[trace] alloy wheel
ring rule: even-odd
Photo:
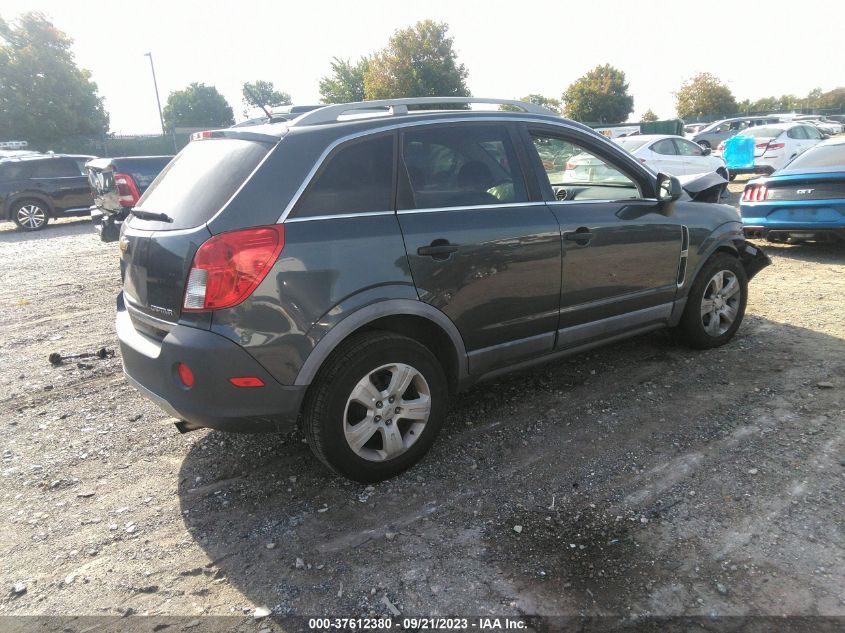
[[[705,288],[701,303],[701,316],[703,328],[708,335],[715,337],[725,334],[731,327],[738,315],[742,297],[740,284],[736,275],[728,270],[723,270],[716,273],[710,280]]]
[[[422,373],[410,365],[402,363],[394,363],[381,366],[364,376],[354,387],[345,406],[343,424],[345,438],[351,450],[360,457],[369,461],[382,462],[394,459],[407,451],[421,436],[431,413],[431,398],[429,386]]]
[[[16,215],[18,222],[23,228],[31,230],[37,230],[43,227],[46,222],[46,213],[44,209],[38,205],[34,204],[25,204],[19,208]]]

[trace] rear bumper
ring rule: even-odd
[[[121,293],[118,297],[116,327],[126,376],[143,394],[171,415],[188,422],[191,427],[203,427],[232,432],[285,432],[294,429],[307,386],[282,386],[251,356],[233,341],[208,331],[177,324],[161,342],[146,336],[136,329],[125,307]],[[256,376],[264,382],[264,387],[239,388],[229,383],[229,377]],[[195,380],[191,388],[184,387],[175,369],[178,363],[186,363],[192,370]]]
[[[90,216],[96,232],[100,237],[101,241],[106,242],[114,242],[119,239],[120,227],[129,212],[125,211],[116,214],[93,205],[90,209]]]
[[[769,239],[773,241],[791,239],[821,241],[845,241],[845,228],[820,228],[816,226],[781,228],[774,228],[765,226],[743,225],[743,236],[748,239]]]

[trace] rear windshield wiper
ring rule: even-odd
[[[163,222],[172,223],[173,219],[165,213],[150,212],[136,209],[132,209],[131,213],[140,219],[151,220],[155,220]]]

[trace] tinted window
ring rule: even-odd
[[[70,159],[65,159],[55,158],[50,160],[37,161],[34,165],[31,177],[36,178],[50,178],[71,177],[81,175],[80,171],[78,170],[74,161]]]
[[[8,164],[0,165],[0,180],[7,182],[23,179],[27,177],[27,169],[28,165],[24,163],[9,162]]]
[[[226,138],[190,142],[162,171],[162,176],[151,185],[140,199],[137,208],[154,213],[164,213],[174,220],[170,224],[136,218],[132,222],[151,223],[162,229],[171,229],[193,228],[211,219],[240,187],[267,153],[271,145],[250,141]]]
[[[676,155],[677,151],[671,139],[662,139],[664,140],[658,141],[651,146],[652,151],[659,154],[664,155]]]
[[[506,128],[498,126],[485,126],[466,125],[422,129],[404,132],[402,156],[411,192],[407,200],[403,196],[401,208],[432,208],[507,204],[527,201],[524,179]]]
[[[566,189],[566,200],[616,200],[636,198],[640,197],[639,189],[633,180],[620,169],[577,144],[560,138],[536,134],[532,134],[533,143],[541,159],[550,184],[557,193],[562,189]]]
[[[365,139],[342,146],[329,157],[325,165],[296,207],[295,213],[297,217],[384,211],[393,210],[393,135]]]
[[[702,156],[703,154],[702,148],[696,144],[682,139],[675,139],[675,142],[681,155],[686,156]]]
[[[796,126],[798,127],[790,128],[787,132],[787,137],[794,139],[806,139],[807,137],[805,130],[802,126]]]
[[[829,145],[820,144],[813,147],[800,155],[792,161],[784,171],[804,171],[819,168],[837,168],[845,171],[845,144]]]

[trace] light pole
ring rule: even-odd
[[[148,52],[143,55],[149,57],[151,68],[155,91],[157,104],[161,127],[163,137],[165,135],[166,135],[162,111],[160,103],[159,91],[158,90],[155,72],[153,60],[151,52]]]

